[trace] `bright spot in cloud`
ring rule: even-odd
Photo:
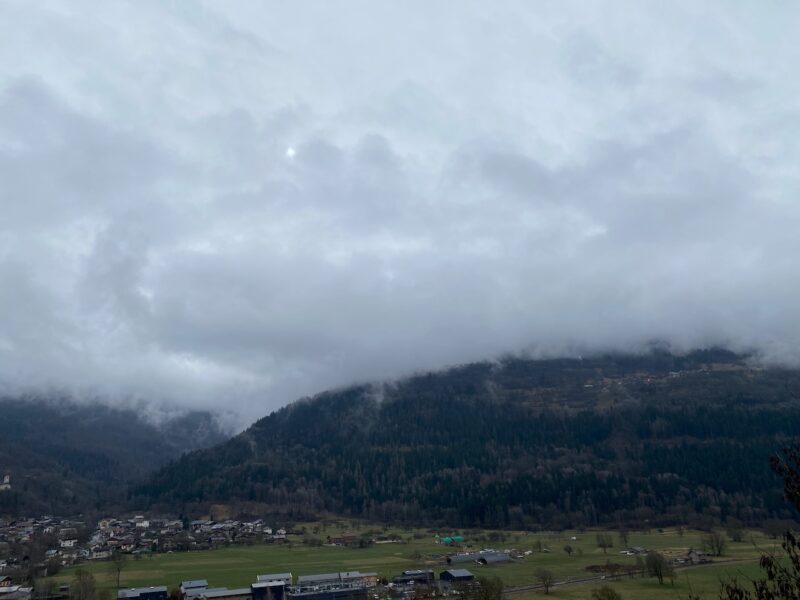
[[[501,1],[496,12],[477,2],[392,2],[300,3],[229,0],[225,2],[0,2],[0,394],[67,392],[90,399],[106,397],[236,412],[244,424],[295,398],[358,381],[374,381],[524,350],[545,356],[643,348],[656,339],[677,350],[716,344],[759,351],[771,359],[800,365],[800,235],[800,144],[797,140],[800,46],[793,43],[800,4],[677,0],[660,6],[634,0],[590,3]]]

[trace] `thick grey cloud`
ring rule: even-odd
[[[76,394],[221,409],[243,422],[307,393],[357,380],[373,380],[519,350],[545,354],[639,348],[656,339],[680,349],[712,344],[759,350],[768,360],[796,363],[800,357],[799,182],[800,82],[795,75],[800,49],[794,41],[800,10],[793,6],[678,3],[382,2],[35,2],[8,0],[0,6],[0,380],[6,392],[60,390]]]

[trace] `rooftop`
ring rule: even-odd
[[[159,592],[167,593],[167,586],[152,586],[150,587],[131,588],[119,590],[117,596],[119,598],[138,598],[141,594],[161,593]]]
[[[181,586],[184,590],[193,588],[197,588],[208,587],[208,581],[203,579],[204,580],[189,580],[181,582]]]
[[[284,581],[286,580],[291,581],[293,575],[289,572],[285,573],[277,573],[271,574],[257,575],[257,582],[274,581]]]
[[[444,572],[456,577],[474,576],[469,570],[463,569],[450,569]]]
[[[309,584],[318,582],[333,581],[338,581],[340,577],[339,573],[326,573],[324,574],[308,575],[304,575],[298,576],[297,581],[297,585],[305,584]]]
[[[251,588],[238,588],[234,589],[221,589],[217,590],[209,591],[203,594],[203,597],[208,598],[223,598],[233,596],[249,595],[251,592]]]

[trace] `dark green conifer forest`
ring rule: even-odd
[[[768,468],[769,456],[800,432],[800,371],[757,368],[729,352],[711,350],[678,357],[661,351],[642,356],[606,356],[580,359],[542,360],[513,359],[468,365],[442,372],[419,375],[393,384],[350,387],[302,400],[261,419],[242,434],[217,447],[188,453],[130,492],[132,505],[193,514],[221,501],[243,512],[277,512],[297,518],[333,513],[390,522],[493,527],[578,527],[605,524],[653,525],[685,522],[701,527],[734,520],[753,525],[794,517],[783,500],[781,483]]]

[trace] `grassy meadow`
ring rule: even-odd
[[[628,578],[624,576],[615,581],[569,584],[570,580],[592,576],[585,567],[604,564],[608,561],[624,565],[635,565],[636,558],[620,554],[621,546],[617,533],[609,531],[614,545],[605,553],[596,544],[596,531],[551,533],[495,532],[476,530],[461,530],[466,539],[464,550],[485,548],[531,550],[532,554],[512,563],[488,566],[458,565],[469,569],[477,575],[494,575],[501,578],[507,588],[536,584],[536,570],[543,568],[553,572],[557,582],[565,582],[551,590],[550,597],[569,599],[589,598],[591,589],[607,584],[617,588],[625,598],[685,598],[690,590],[710,598],[716,597],[720,578],[756,574],[759,551],[776,549],[777,542],[758,532],[748,532],[743,543],[729,542],[724,556],[716,559],[713,564],[679,569],[673,586],[667,581],[660,586],[654,578]],[[442,555],[460,550],[439,545],[432,531],[420,529],[387,529],[381,533],[398,533],[403,543],[381,543],[362,549],[306,545],[301,535],[289,535],[289,543],[230,547],[207,551],[160,554],[127,561],[121,576],[121,587],[165,585],[172,589],[185,579],[207,579],[212,587],[244,587],[255,581],[256,574],[290,571],[296,576],[309,574],[350,570],[377,571],[381,577],[390,578],[406,569],[431,568],[437,572],[446,569]],[[689,547],[700,548],[701,532],[670,530],[629,533],[628,545],[658,550],[669,556],[685,554]],[[113,589],[116,585],[116,574],[112,573],[107,562],[90,562],[79,566],[93,573],[100,589]],[[328,525],[309,537],[324,538],[344,531],[359,532],[369,528]],[[514,600],[545,596],[541,591],[523,591],[508,595]],[[69,582],[76,567],[62,571],[55,579],[59,583]],[[564,549],[568,543],[574,551],[569,556]],[[440,531],[440,535],[450,535],[452,531]]]

